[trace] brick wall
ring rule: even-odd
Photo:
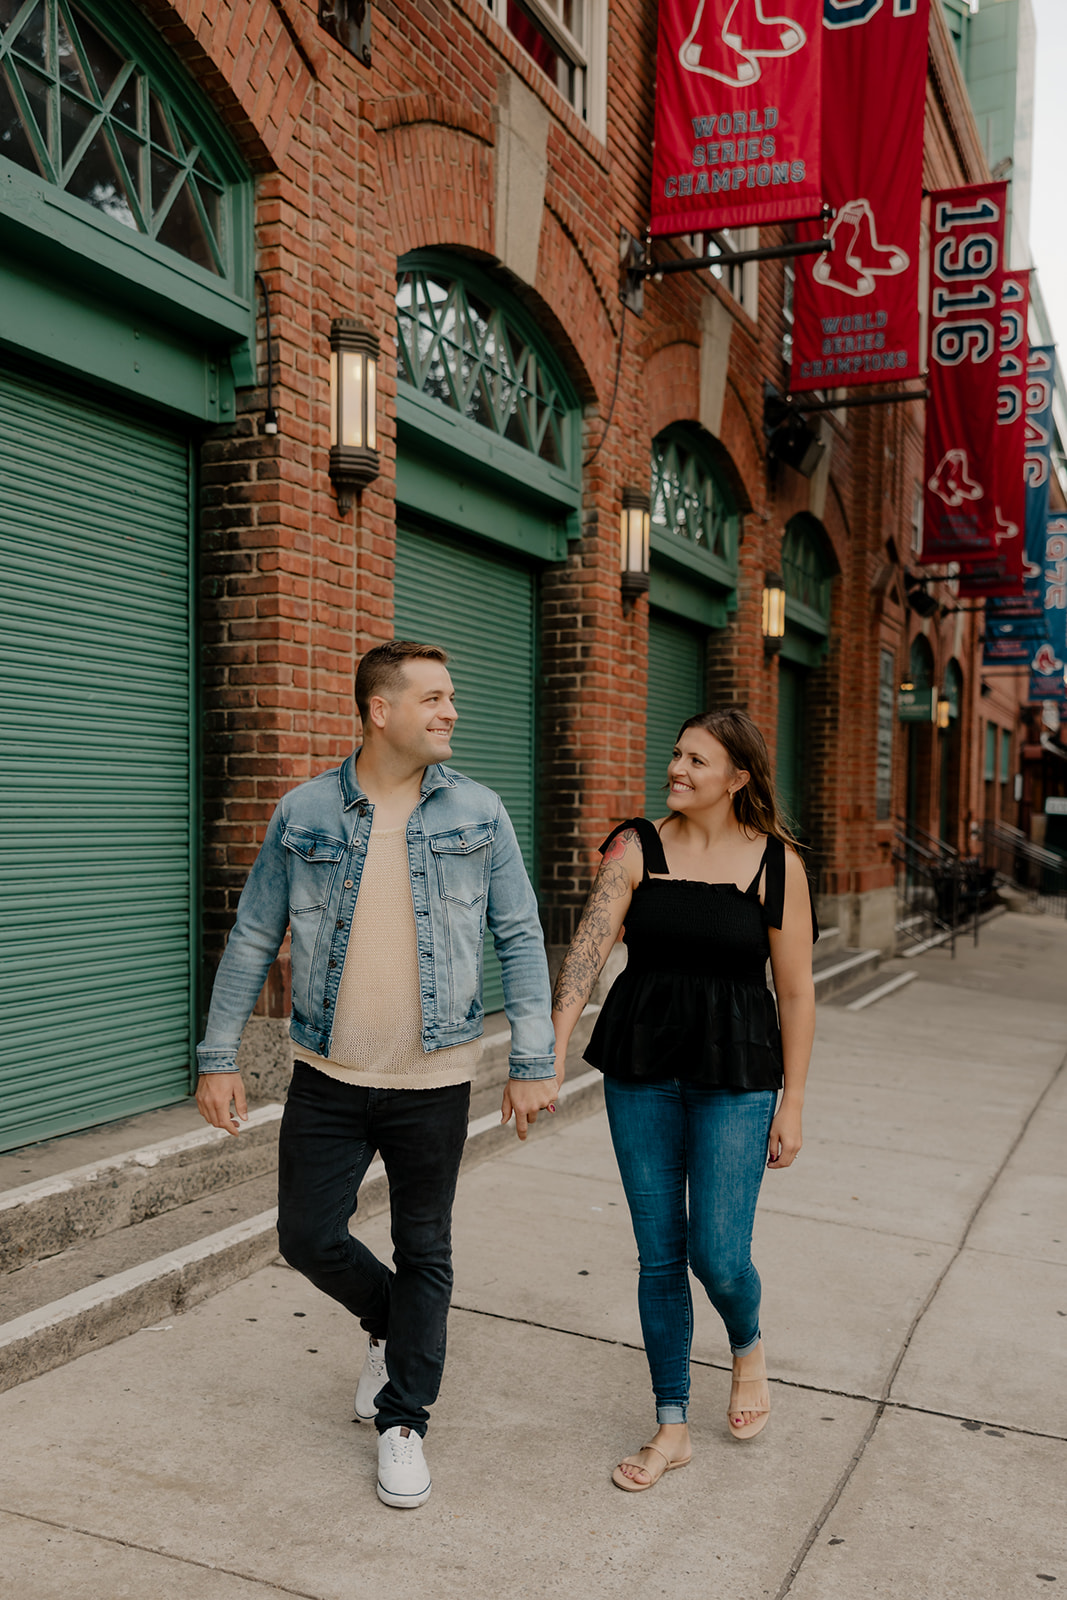
[[[517,80],[547,111],[547,172],[535,275],[526,283],[501,272],[558,353],[586,410],[581,536],[541,580],[541,895],[549,942],[568,939],[590,879],[595,844],[614,822],[642,806],[648,601],[623,610],[618,577],[618,513],[623,486],[648,483],[650,440],[667,424],[700,418],[701,317],[706,297],[715,296],[733,323],[718,445],[725,475],[743,509],[737,613],[708,639],[708,701],[746,705],[774,745],[778,667],[763,651],[760,611],[764,572],[778,566],[788,518],[811,507],[812,485],[785,467],[768,477],[762,421],[764,383],[782,387],[782,262],[761,268],[758,324],[713,280],[673,278],[647,286],[643,319],[628,319],[612,423],[605,437],[623,318],[618,293],[618,228],[641,233],[648,208],[656,6],[652,0],[611,0],[607,143],[598,142],[478,0],[378,0],[374,7],[374,65],[366,69],[319,29],[311,0],[141,0],[143,8],[217,105],[256,174],[256,263],[271,296],[278,436],[264,434],[266,344],[260,300],[258,388],[241,393],[237,422],[206,440],[202,460],[202,607],[204,648],[205,946],[209,968],[218,957],[248,867],[279,794],[347,754],[357,732],[350,687],[360,653],[391,634],[395,538],[395,276],[398,257],[428,245],[463,253],[494,270],[498,141],[508,85]],[[921,473],[921,407],[844,412],[829,423],[833,455],[822,520],[838,560],[829,655],[810,680],[808,808],[824,890],[856,894],[888,884],[888,827],[875,821],[874,774],[879,646],[887,640],[903,670],[915,621],[902,607],[898,573],[908,549],[912,485]],[[340,515],[328,479],[328,325],[337,316],[358,315],[382,337],[378,422],[383,471],[349,515]],[[968,180],[982,171],[981,147],[935,24],[928,117],[926,184]],[[973,618],[957,639],[949,618],[935,630],[938,671],[954,650],[975,696]],[[282,961],[260,1006],[276,1016],[287,1008]],[[897,737],[893,803],[904,808],[903,739]]]

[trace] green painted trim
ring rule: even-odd
[[[254,383],[255,317],[254,294],[253,179],[217,112],[155,28],[138,15],[133,5],[116,6],[108,0],[78,0],[78,9],[147,74],[182,119],[226,183],[223,229],[227,274],[221,278],[109,218],[34,173],[0,155],[0,253],[9,261],[16,257],[82,290],[96,290],[106,305],[153,319],[206,347],[233,352],[233,370],[244,385]],[[53,351],[21,339],[13,318],[5,317],[5,337],[28,353],[54,362]],[[106,383],[112,380],[77,363],[60,363]],[[207,420],[224,420],[234,413],[225,409]],[[136,385],[126,391],[141,397]],[[223,382],[232,388],[233,376]]]
[[[580,401],[566,370],[542,329],[516,298],[500,281],[479,268],[468,259],[444,250],[427,249],[411,252],[397,259],[397,272],[421,270],[438,271],[461,282],[500,309],[534,349],[559,390],[561,398],[569,408],[580,414]]]
[[[828,649],[828,640],[813,638],[788,628],[782,640],[780,655],[783,660],[809,668],[817,668],[823,663]]]
[[[657,561],[679,569],[679,576],[686,576],[691,582],[696,578],[716,591],[715,600],[726,601],[728,594],[736,592],[736,575],[727,562],[708,552],[690,548],[685,541],[675,536],[663,533],[653,526],[650,532],[650,550]]]
[[[407,384],[397,385],[397,423],[402,445],[439,460],[451,469],[462,456],[464,472],[481,478],[501,490],[520,491],[525,499],[540,501],[551,514],[561,517],[580,508],[581,493],[560,470],[438,401],[421,394]]]
[[[825,638],[829,633],[829,620],[826,616],[787,594],[785,601],[785,616],[787,628],[794,627]]]
[[[66,281],[93,289],[115,301],[152,314],[204,342],[231,344],[254,337],[254,308],[251,296],[243,297],[189,261],[122,226],[0,156],[0,242],[9,260],[13,253],[54,272]]]
[[[409,448],[398,452],[396,490],[397,505],[439,523],[447,523],[455,531],[475,535],[541,562],[557,562],[565,559],[567,548],[567,522],[554,521],[527,501],[526,505],[516,502],[514,484],[506,494],[467,470],[470,463],[461,457],[452,456],[451,469],[431,456],[420,456]]]
[[[202,844],[203,824],[201,716],[203,707],[200,666],[200,546],[198,517],[199,495],[199,451],[191,437],[188,442],[188,514],[190,547],[189,574],[189,808],[190,905],[189,912],[189,1075],[190,1092],[195,1092],[198,1077],[196,1047],[200,1034],[202,991],[203,913],[204,905],[203,858]]]
[[[727,627],[727,606],[725,596],[709,592],[705,584],[695,582],[685,573],[654,563],[650,573],[649,603],[656,608],[709,628],[720,629]]]
[[[0,344],[74,376],[78,381],[102,384],[152,408],[213,424],[232,419],[235,414],[233,372],[226,360],[211,357],[204,349],[120,304],[111,308],[68,284],[21,264],[0,264],[0,302],[5,310]]]

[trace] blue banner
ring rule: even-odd
[[[1055,345],[1030,347],[1027,367],[1025,480],[1026,484],[1026,516],[1024,566],[1024,592],[1021,597],[991,598],[986,602],[986,622],[983,664],[1030,664],[1034,656],[1034,642],[1047,639],[1047,631],[1043,574],[1048,516],[1051,463],[1052,407],[1055,367]]]
[[[1051,699],[1067,704],[1067,575],[1067,515],[1055,514],[1047,519],[1042,578],[1044,609],[1047,631],[1047,640],[1040,644],[1031,662],[1030,701]]]

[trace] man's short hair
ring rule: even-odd
[[[365,723],[368,718],[370,700],[375,696],[388,697],[401,689],[406,661],[419,659],[447,663],[448,655],[442,646],[403,640],[391,640],[368,651],[361,660],[355,677],[355,700],[361,717]]]

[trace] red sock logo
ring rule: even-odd
[[[840,208],[830,231],[834,244],[833,253],[825,252],[817,257],[812,272],[816,282],[857,297],[863,297],[874,292],[879,277],[899,275],[911,264],[909,254],[897,245],[883,245],[879,242],[873,211],[867,198],[858,198],[850,201]]]

